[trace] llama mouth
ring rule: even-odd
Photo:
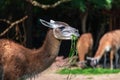
[[[62,34],[67,37],[73,37],[71,36],[78,37],[81,35],[77,33],[66,34],[64,33]]]
[[[78,37],[78,35],[73,35],[75,34],[71,35],[71,39],[74,40],[76,40]]]

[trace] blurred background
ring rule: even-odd
[[[80,34],[87,33],[85,32],[90,32],[93,34],[94,40],[94,47],[93,51],[94,51],[98,48],[97,47],[99,40],[103,34],[109,31],[120,28],[120,0],[33,0],[1,0],[0,3],[0,38],[4,38],[11,39],[27,47],[32,49],[37,48],[41,46],[43,42],[45,37],[48,30],[48,28],[44,27],[40,22],[39,20],[40,18],[45,20],[48,21],[51,19],[58,21],[62,21],[68,23],[69,25],[78,29]],[[59,54],[60,55],[67,57],[69,53],[70,49],[71,41],[62,41],[61,48]],[[27,16],[27,17],[25,20],[24,17]]]

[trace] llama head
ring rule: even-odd
[[[90,60],[90,66],[94,68],[95,67],[96,67],[99,61],[97,60],[99,59],[88,57],[87,58],[88,61],[89,59],[88,63]]]
[[[53,29],[53,33],[55,37],[55,38],[60,39],[67,40],[72,39],[72,35],[76,36],[77,38],[79,35],[79,34],[78,30],[68,25],[67,23],[59,21],[50,20],[50,22],[48,22],[42,19],[40,19],[40,21],[43,25]]]

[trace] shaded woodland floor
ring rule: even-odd
[[[61,66],[65,65],[65,64],[67,60],[62,60],[62,58],[60,57],[58,58],[57,58],[55,62],[46,70],[43,72],[39,74],[35,77],[30,79],[26,79],[29,80],[120,80],[120,73],[114,74],[110,74],[96,75],[65,75],[57,74],[56,71],[64,67]]]

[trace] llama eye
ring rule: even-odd
[[[58,28],[62,30],[66,27],[63,26],[61,27]]]

